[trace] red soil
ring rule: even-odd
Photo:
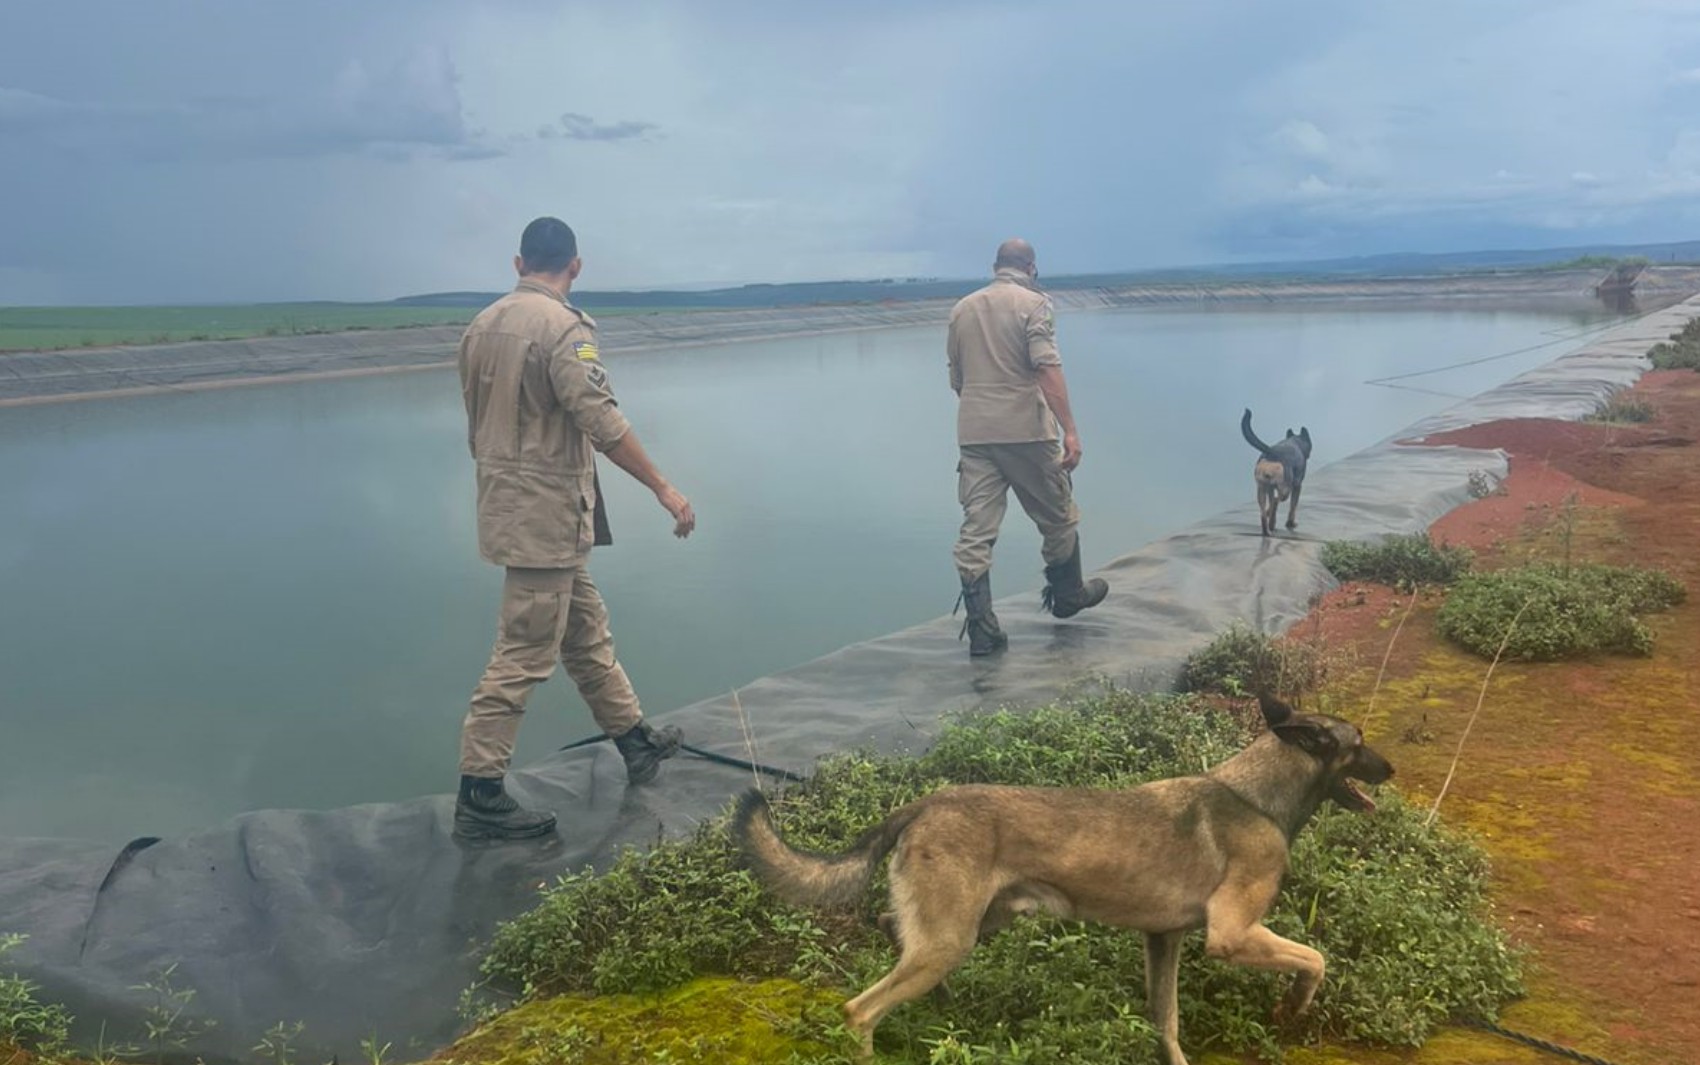
[[[1459,760],[1441,814],[1478,832],[1494,858],[1502,921],[1535,952],[1530,1001],[1511,1010],[1504,1023],[1627,1065],[1700,1061],[1700,688],[1700,489],[1693,438],[1700,435],[1700,373],[1648,373],[1632,392],[1657,410],[1650,425],[1616,426],[1531,419],[1499,421],[1426,438],[1425,444],[1501,448],[1510,455],[1510,473],[1500,493],[1463,505],[1431,526],[1432,539],[1473,547],[1482,568],[1532,556],[1552,557],[1563,525],[1576,560],[1659,566],[1685,582],[1690,598],[1673,611],[1646,618],[1658,640],[1652,658],[1602,657],[1560,663],[1499,665]],[[1355,581],[1325,596],[1291,638],[1320,637],[1353,653],[1359,667],[1338,698],[1345,707],[1365,708],[1396,628],[1401,624],[1367,734],[1398,765],[1400,785],[1420,802],[1431,802],[1452,765],[1488,664],[1444,642],[1433,630],[1439,592],[1411,596]]]

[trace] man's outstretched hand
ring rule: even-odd
[[[674,536],[681,538],[687,538],[695,528],[696,520],[693,510],[687,498],[670,485],[657,492],[657,499],[675,520]]]

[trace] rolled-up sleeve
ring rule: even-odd
[[[1028,313],[1026,327],[1028,360],[1031,367],[1035,369],[1046,366],[1061,366],[1061,360],[1055,336],[1054,314],[1051,301],[1048,297]]]
[[[559,401],[575,425],[589,437],[593,447],[599,452],[609,451],[629,432],[630,426],[611,390],[606,369],[600,360],[595,335],[587,330],[570,328],[562,337],[549,356],[549,375]]]

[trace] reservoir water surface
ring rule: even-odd
[[[452,790],[459,724],[493,637],[501,573],[477,557],[464,415],[452,370],[0,409],[0,835],[125,839],[187,832],[251,808],[330,808]],[[958,589],[949,554],[956,529],[954,399],[946,383],[942,325],[607,357],[614,386],[649,452],[697,508],[699,531],[682,542],[647,492],[604,463],[615,545],[596,551],[591,568],[610,606],[618,650],[649,713],[660,714],[855,642],[951,612]],[[1090,312],[1062,316],[1058,330],[1086,456],[1075,480],[1089,570],[1201,517],[1250,501],[1252,456],[1236,424],[1247,405],[1266,440],[1304,423],[1315,437],[1314,469],[1394,434],[1418,419],[1576,347],[1606,319],[1584,313],[1271,308],[1267,310]],[[515,762],[521,764],[593,730],[569,680],[559,671],[533,698]],[[994,594],[1036,593],[1042,582],[1035,532],[1012,499],[994,570]],[[1366,380],[1517,352],[1386,388]]]

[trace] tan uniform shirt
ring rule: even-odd
[[[958,436],[959,445],[1030,442],[1058,439],[1061,431],[1039,388],[1035,374],[1039,367],[1062,365],[1055,338],[1052,303],[1023,271],[999,268],[991,283],[959,301],[952,310],[947,347],[951,388],[959,393]]]
[[[598,351],[594,320],[538,283],[522,279],[513,291],[482,311],[469,325],[460,344],[458,362],[468,421],[469,445],[476,467],[478,540],[481,555],[489,562],[510,567],[567,568],[582,562],[593,544],[593,512],[596,502],[594,453],[615,447],[630,428],[613,395]]]

